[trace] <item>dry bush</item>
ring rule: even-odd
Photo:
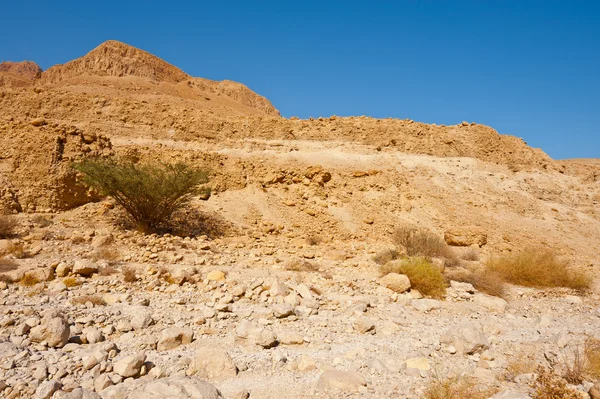
[[[576,399],[580,398],[576,390],[569,388],[566,381],[555,373],[554,371],[540,367],[537,372],[537,377],[531,384],[534,391],[533,399]]]
[[[13,238],[16,234],[16,230],[18,226],[17,220],[13,217],[6,215],[0,215],[0,239],[4,239]]]
[[[0,282],[4,282],[8,284],[13,282],[13,280],[9,275],[1,274],[0,275]]]
[[[98,248],[92,253],[90,257],[93,261],[104,260],[108,261],[110,263],[114,263],[119,259],[120,255],[119,251],[109,246],[103,246]]]
[[[473,248],[469,248],[465,251],[461,253],[461,259],[468,261],[477,261],[481,258],[480,257],[479,251]]]
[[[31,222],[37,225],[42,228],[48,227],[52,225],[53,221],[41,215],[35,215],[30,218]]]
[[[89,302],[93,304],[95,306],[102,306],[106,305],[106,303],[101,297],[94,295],[85,295],[83,296],[75,297],[71,299],[71,303],[75,305],[84,305]]]
[[[28,273],[25,273],[21,279],[19,281],[21,285],[28,287],[34,286],[40,282],[36,277]]]
[[[476,379],[460,376],[448,377],[444,378],[438,375],[435,371],[425,390],[423,398],[428,399],[486,399],[494,395],[497,391],[497,389],[482,387],[478,384]]]
[[[110,276],[119,273],[119,271],[113,267],[109,266],[107,267],[102,267],[104,268],[100,269],[99,274],[101,276]]]
[[[135,269],[131,267],[125,267],[121,269],[121,273],[123,274],[124,281],[129,283],[133,283],[138,281],[138,277],[137,277]]]
[[[11,255],[15,257],[17,259],[24,259],[30,257],[30,255],[25,249],[24,245],[21,243],[10,242],[6,247],[2,255]]]
[[[320,268],[318,264],[302,259],[297,259],[289,262],[284,266],[285,270],[291,271],[302,272],[318,272]]]
[[[523,353],[519,353],[508,362],[503,378],[508,381],[514,381],[515,378],[520,375],[533,373],[537,370],[538,366],[535,361],[525,354]]]
[[[139,230],[145,233],[159,232],[169,220],[174,212],[182,208],[189,203],[193,196],[205,193],[207,189],[201,189],[199,185],[208,182],[208,175],[206,171],[193,168],[183,163],[167,164],[156,162],[148,164],[136,164],[129,162],[119,162],[114,159],[88,158],[79,163],[74,165],[75,169],[84,174],[82,181],[92,188],[99,190],[102,194],[110,196],[121,206],[125,209]]]
[[[600,339],[592,337],[588,337],[584,344],[583,352],[586,363],[585,371],[588,376],[595,380],[600,379]]]
[[[576,347],[573,351],[571,359],[564,358],[564,370],[563,377],[568,383],[576,385],[581,384],[584,380],[584,375],[586,367],[586,363],[585,354],[582,354],[580,349]]]
[[[548,249],[528,249],[517,254],[489,259],[486,264],[488,270],[496,273],[509,283],[524,286],[541,288],[542,287],[566,287],[581,290],[589,289],[591,282],[591,278],[585,274],[569,269],[568,265],[568,261],[559,259],[553,251]]]
[[[418,290],[421,294],[436,298],[443,298],[446,293],[447,283],[438,267],[429,262],[426,258],[422,257],[405,258],[401,261],[389,262],[379,268],[383,276],[389,273],[397,273],[406,275],[409,279],[411,284],[411,288]]]
[[[446,270],[445,274],[448,279],[460,282],[470,283],[476,289],[481,292],[497,297],[504,298],[506,294],[506,284],[500,275],[494,272],[483,270],[470,270],[463,269],[459,270]]]
[[[431,232],[425,229],[409,226],[403,226],[395,230],[392,238],[395,245],[400,246],[404,248],[408,256],[442,257],[452,257],[453,255],[450,249],[444,240]]]
[[[311,246],[315,246],[321,244],[323,240],[322,237],[321,237],[317,235],[313,235],[306,237],[306,243]]]
[[[11,271],[18,269],[18,263],[14,260],[9,258],[3,257],[1,258],[0,259],[0,273],[3,273]]]
[[[71,288],[80,285],[80,283],[78,279],[74,277],[67,277],[62,280],[62,281],[65,285],[67,287]]]
[[[379,265],[383,265],[393,260],[398,260],[401,256],[400,252],[396,249],[388,249],[380,252],[373,256],[373,261]]]

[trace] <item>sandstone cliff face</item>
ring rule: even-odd
[[[13,62],[6,61],[0,63],[0,87],[21,87],[30,86],[37,79],[41,76],[42,69],[38,65],[31,61]]]

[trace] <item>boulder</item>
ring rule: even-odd
[[[395,273],[390,273],[380,279],[379,282],[382,285],[398,293],[403,293],[411,288],[411,284],[409,279],[406,275]]]
[[[416,309],[423,312],[430,311],[434,309],[437,309],[441,307],[441,305],[440,301],[432,299],[415,299],[411,301],[411,305]]]
[[[164,351],[176,348],[177,346],[188,344],[192,342],[193,335],[193,331],[189,328],[170,327],[162,331],[157,346],[157,351]]]
[[[207,274],[206,279],[210,281],[224,281],[225,279],[225,273],[219,270],[212,270]]]
[[[197,375],[212,381],[219,381],[235,377],[237,374],[237,368],[232,359],[226,351],[218,348],[201,348],[196,351],[195,355],[190,364],[187,371],[188,375]]]
[[[97,264],[91,261],[87,260],[76,260],[73,267],[73,273],[85,277],[89,277],[93,274],[98,272],[99,268]]]
[[[140,374],[141,368],[144,363],[146,359],[146,355],[143,353],[139,353],[128,356],[117,361],[114,365],[113,369],[115,373],[125,378],[134,377],[138,376]]]
[[[489,341],[483,332],[472,321],[465,321],[448,329],[446,333],[441,337],[440,341],[441,343],[454,346],[458,351],[464,354],[472,354],[483,351],[489,348]]]
[[[481,247],[487,243],[487,234],[485,230],[481,228],[477,227],[458,227],[447,230],[444,235],[444,238],[447,244],[451,246],[467,246],[476,245]]]
[[[354,372],[348,372],[333,370],[326,370],[321,375],[317,383],[317,389],[337,389],[345,391],[357,391],[362,386],[366,386],[366,380],[361,374]]]
[[[68,342],[70,334],[70,328],[66,320],[61,317],[45,317],[39,325],[30,330],[30,337],[33,342],[46,342],[51,347],[63,347]]]
[[[478,303],[486,308],[491,311],[499,313],[504,313],[508,307],[508,302],[501,298],[488,295],[480,293],[476,293],[473,298],[474,302]]]
[[[211,384],[196,377],[190,376],[172,376],[174,377],[163,378],[151,381],[147,381],[137,380],[130,384],[120,384],[109,387],[102,391],[102,395],[103,399],[223,399],[223,397],[217,388]]]
[[[54,379],[49,381],[45,382],[38,386],[36,390],[36,399],[47,399],[51,398],[53,394],[61,388],[62,384]]]

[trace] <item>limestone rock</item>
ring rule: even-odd
[[[465,321],[448,329],[448,331],[441,337],[440,342],[445,344],[454,346],[458,351],[464,354],[472,354],[489,348],[489,341],[482,331],[471,321]]]
[[[434,309],[437,309],[441,307],[441,305],[440,301],[432,299],[415,299],[411,301],[411,305],[416,309],[423,312],[430,311]]]
[[[176,348],[177,346],[188,344],[192,342],[193,335],[193,331],[189,328],[170,327],[162,331],[162,332],[158,342],[157,349],[159,351],[164,351]]]
[[[520,392],[512,390],[504,390],[506,391],[501,391],[497,393],[488,399],[531,399],[530,396]]]
[[[210,281],[224,281],[225,279],[225,273],[219,270],[212,270],[207,274],[206,279]]]
[[[474,296],[474,302],[478,303],[486,308],[491,311],[500,313],[504,313],[508,307],[508,302],[504,299],[484,294],[480,293],[476,293]]]
[[[40,325],[33,328],[30,333],[30,337],[33,342],[47,342],[48,346],[53,347],[62,347],[68,342],[70,334],[70,328],[67,322],[61,317],[49,317],[43,319]]]
[[[87,260],[80,260],[75,261],[73,268],[73,273],[80,275],[84,277],[89,277],[93,274],[98,272],[99,269],[98,265],[91,261]]]
[[[338,389],[346,391],[357,391],[362,386],[366,386],[366,380],[361,374],[354,372],[348,372],[333,370],[326,370],[321,375],[317,383],[317,389]]]
[[[224,350],[216,348],[201,348],[196,351],[195,355],[190,364],[187,371],[188,376],[197,374],[212,381],[221,381],[226,379],[233,378],[237,375],[237,368],[229,354]]]
[[[60,389],[62,385],[58,381],[54,380],[50,380],[41,384],[36,390],[36,398],[41,399],[47,399],[51,398],[54,393]]]
[[[126,357],[120,360],[115,363],[113,368],[115,373],[125,378],[134,377],[138,376],[144,363],[146,359],[146,355],[143,353],[138,353]]]
[[[405,275],[396,273],[390,273],[383,277],[379,280],[380,284],[398,293],[403,293],[410,289],[411,285],[409,278]]]
[[[223,397],[217,388],[211,384],[196,377],[175,376],[151,381],[137,381],[132,384],[120,384],[117,386],[108,388],[102,392],[104,398],[135,399],[223,399]],[[113,392],[118,392],[121,396],[109,396]]]

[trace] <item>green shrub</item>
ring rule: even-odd
[[[527,249],[517,254],[493,258],[486,262],[487,270],[496,273],[508,282],[517,285],[532,287],[566,287],[581,290],[588,289],[591,285],[591,278],[585,274],[572,270],[568,266],[568,261],[563,259],[559,259],[553,251],[548,249]]]
[[[441,299],[445,296],[447,284],[439,268],[431,263],[425,257],[414,257],[408,258],[398,261],[389,262],[381,267],[382,274],[397,273],[406,275],[410,281],[411,287],[417,290],[423,295]]]
[[[113,197],[117,203],[125,209],[136,225],[139,230],[147,233],[156,232],[167,223],[173,213],[188,203],[194,195],[198,195],[208,190],[202,189],[198,186],[208,182],[208,172],[194,168],[182,163],[168,164],[156,162],[147,164],[135,164],[128,162],[119,162],[113,159],[90,158],[74,165],[75,169],[84,174],[82,181],[103,194]]]

